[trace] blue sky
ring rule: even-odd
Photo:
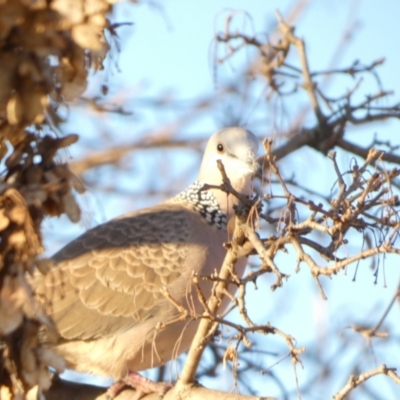
[[[213,87],[212,54],[212,40],[215,32],[223,29],[226,17],[231,10],[245,10],[251,18],[255,33],[261,33],[276,24],[275,10],[279,10],[284,16],[293,1],[222,1],[204,2],[198,1],[184,2],[176,0],[163,2],[163,11],[142,5],[134,9],[126,5],[121,7],[126,12],[121,12],[121,20],[127,17],[135,22],[131,28],[124,28],[130,37],[124,42],[120,62],[122,72],[120,78],[124,85],[131,80],[136,83],[142,79],[150,82],[154,92],[169,87],[178,92],[184,99],[195,95]],[[387,0],[382,2],[358,1],[338,2],[322,1],[308,1],[309,5],[302,14],[296,27],[296,34],[306,40],[310,63],[316,71],[330,66],[334,55],[332,50],[338,46],[342,31],[349,26],[356,26],[354,37],[344,53],[340,55],[338,67],[347,65],[355,59],[368,63],[378,58],[386,57],[386,64],[382,68],[383,82],[396,82],[398,90],[400,84],[396,79],[396,71],[400,66],[400,56],[396,50],[396,38],[400,33],[397,18],[400,6],[396,0]],[[243,18],[238,18],[237,28],[245,27],[246,32],[253,32],[249,19],[242,25]]]

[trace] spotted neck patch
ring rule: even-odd
[[[171,200],[173,202],[181,202],[183,201],[190,204],[209,224],[214,226],[219,229],[226,228],[227,224],[227,216],[222,212],[216,199],[211,192],[204,190],[199,190],[203,187],[203,183],[199,181],[196,181],[185,190],[180,193]]]

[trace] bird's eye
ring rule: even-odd
[[[224,149],[224,146],[220,143],[218,143],[217,147],[217,151],[220,153],[222,153]]]

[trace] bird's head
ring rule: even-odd
[[[222,175],[217,165],[217,159],[221,161],[234,189],[244,195],[250,195],[252,190],[252,179],[256,173],[257,167],[256,158],[259,144],[256,136],[249,131],[245,129],[237,127],[229,127],[221,130],[212,135],[207,144],[202,161],[198,181],[212,185],[220,185],[222,182]],[[213,190],[214,195],[226,212],[230,214],[232,204],[224,206],[224,200],[227,196],[219,190]]]

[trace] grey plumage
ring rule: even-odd
[[[33,281],[37,299],[54,321],[60,334],[60,340],[52,347],[66,359],[68,367],[80,371],[112,376],[117,379],[123,378],[129,370],[138,371],[163,364],[189,348],[199,321],[179,320],[179,312],[169,297],[192,313],[202,312],[191,278],[194,273],[206,275],[218,270],[226,254],[222,244],[230,239],[226,224],[233,215],[233,205],[237,200],[217,189],[199,191],[203,184],[219,185],[222,181],[216,162],[220,158],[235,189],[243,194],[251,194],[251,178],[255,170],[255,159],[258,143],[254,135],[242,128],[228,128],[218,132],[211,137],[205,151],[198,180],[186,190],[165,203],[120,217],[92,229],[70,243],[52,257],[56,266],[45,276],[37,274]],[[210,294],[211,282],[201,280],[201,288],[206,297]],[[246,260],[242,259],[237,266],[239,273],[244,269]],[[164,329],[156,329],[163,323],[167,324]]]

